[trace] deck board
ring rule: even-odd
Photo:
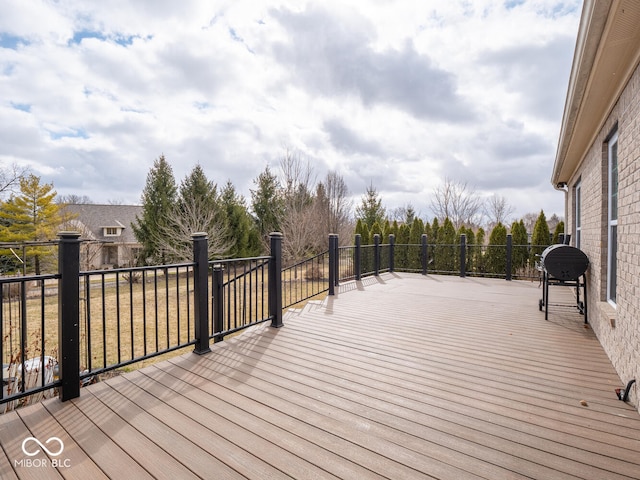
[[[593,333],[575,308],[550,306],[548,322],[537,308],[541,291],[537,283],[394,273],[341,285],[337,294],[321,303],[311,303],[300,313],[286,315],[283,328],[258,327],[214,346],[207,355],[186,354],[82,389],[81,397],[64,404],[55,399],[0,416],[0,478],[114,478],[391,479],[406,478],[477,479],[640,479],[640,416],[634,407],[617,400],[613,389],[622,385]],[[29,435],[44,440],[54,435],[63,439],[70,468],[33,469],[14,465],[22,457],[21,441]],[[554,287],[549,301],[571,304],[573,300],[570,288]]]

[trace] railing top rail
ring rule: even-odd
[[[0,277],[0,284],[20,282],[36,281],[41,280],[60,279],[62,275],[58,274],[43,274],[41,275],[17,276],[12,276]]]
[[[323,256],[328,254],[330,252],[327,250],[316,255],[302,260],[287,267],[283,268],[283,270],[285,270],[293,268],[312,261]]]
[[[249,257],[239,258],[227,259],[211,260],[208,262],[210,266],[211,265],[223,264],[234,263],[244,261],[260,261],[269,260],[273,257],[269,256],[258,256],[256,257]]]
[[[169,264],[149,266],[128,267],[109,269],[95,270],[81,271],[79,274],[82,276],[86,276],[94,274],[126,273],[134,271],[142,271],[157,270],[170,269],[192,267],[196,264],[193,262],[186,262],[184,263]]]

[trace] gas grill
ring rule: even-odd
[[[584,317],[584,322],[588,324],[586,296],[586,271],[589,265],[589,261],[585,253],[579,249],[566,244],[555,244],[546,248],[540,256],[538,267],[542,274],[543,297],[539,301],[539,310],[545,309],[545,320],[548,320],[549,294],[549,286],[576,286],[576,302],[575,306]],[[563,307],[575,305],[559,304],[550,305]],[[580,292],[582,289],[582,297]]]

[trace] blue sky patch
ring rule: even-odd
[[[17,50],[19,45],[28,45],[29,41],[25,38],[11,35],[4,33],[0,33],[0,48],[4,48],[8,49]]]
[[[74,32],[73,38],[69,42],[69,44],[80,44],[84,39],[91,38],[96,38],[100,40],[106,40],[106,36],[101,32],[85,30]]]
[[[50,138],[53,140],[56,140],[64,138],[81,138],[86,139],[90,137],[85,130],[81,128],[77,129],[68,128],[64,130],[56,132],[52,131],[49,131]]]
[[[31,110],[31,105],[29,104],[24,104],[11,102],[11,106],[15,109],[20,110],[26,112],[30,112]]]

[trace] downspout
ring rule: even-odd
[[[625,402],[627,402],[629,398],[631,388],[636,381],[634,378],[627,383],[625,390],[624,388],[624,392],[622,388],[615,389],[615,391],[619,399]]]
[[[569,190],[565,182],[561,182],[554,185],[554,189],[564,192],[564,211],[565,237],[566,237],[568,225],[568,196]]]

